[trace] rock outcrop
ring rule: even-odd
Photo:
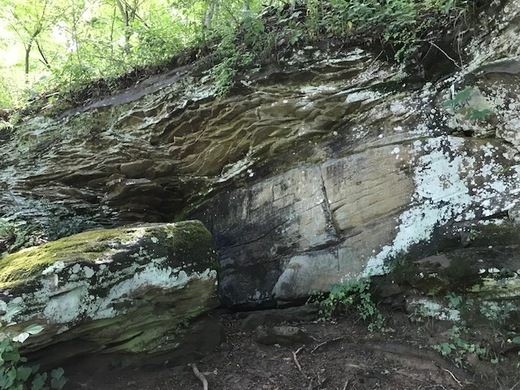
[[[454,72],[438,80],[424,81],[360,48],[337,51],[306,47],[267,70],[244,78],[229,97],[218,99],[210,80],[186,66],[140,91],[138,87],[55,118],[39,116],[28,119],[2,136],[0,172],[3,187],[0,196],[4,221],[15,225],[13,243],[24,237],[16,232],[30,226],[29,236],[44,240],[94,226],[116,225],[138,221],[166,221],[188,217],[201,220],[214,235],[220,259],[220,295],[229,306],[257,306],[301,299],[347,278],[387,273],[401,259],[419,260],[458,251],[477,262],[513,272],[510,277],[519,279],[518,236],[502,244],[483,233],[484,226],[500,235],[517,222],[520,203],[520,163],[519,30],[520,2],[510,0],[502,11],[460,56],[467,62],[452,58]],[[440,57],[448,54],[432,47]],[[501,250],[510,254],[506,263]]]
[[[216,294],[217,266],[211,235],[199,221],[190,221],[174,224],[155,224],[133,227],[89,231],[40,246],[26,249],[2,258],[0,265],[0,331],[24,342],[23,347],[26,352],[42,350],[47,347],[64,348],[69,352],[59,352],[64,357],[91,352],[102,353],[144,353],[151,356],[176,349],[181,344],[186,326],[194,319],[219,305]],[[67,349],[71,344],[76,347]]]

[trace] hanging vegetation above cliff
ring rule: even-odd
[[[442,34],[444,40],[451,40],[451,46],[461,46],[461,25],[466,26],[467,18],[477,10],[477,2],[468,0],[353,0],[306,0],[298,3],[280,0],[263,1],[259,0],[93,0],[0,0],[0,107],[15,106],[31,95],[47,91],[68,91],[96,79],[112,80],[135,69],[165,66],[175,57],[191,48],[188,60],[213,52],[211,73],[222,92],[226,93],[238,70],[251,65],[276,60],[284,50],[315,42],[346,40],[384,49],[387,56],[400,60],[412,58],[420,47],[440,49],[451,62],[461,62],[461,53],[447,53],[439,46],[438,37]]]

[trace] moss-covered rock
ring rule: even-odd
[[[26,350],[35,351],[46,347],[82,340],[82,346],[76,353],[92,351],[137,353],[144,352],[152,354],[174,349],[182,342],[180,335],[192,319],[216,306],[217,266],[211,235],[199,221],[189,221],[173,224],[155,224],[114,229],[89,231],[5,256],[0,259],[0,315],[1,331],[13,337],[23,332],[30,325],[39,324],[44,330],[23,343]]]

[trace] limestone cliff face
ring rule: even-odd
[[[217,99],[211,82],[188,67],[177,69],[120,94],[67,113],[57,120],[39,116],[28,118],[11,131],[2,133],[0,172],[1,185],[0,200],[3,217],[15,225],[28,220],[36,241],[89,227],[148,221],[168,221],[187,217],[201,219],[215,236],[221,262],[220,291],[224,302],[230,305],[255,305],[300,299],[347,278],[385,273],[395,261],[405,257],[420,259],[441,253],[456,262],[462,250],[480,269],[497,268],[520,269],[520,238],[512,226],[517,223],[520,203],[520,26],[520,1],[510,1],[497,20],[495,31],[478,38],[465,50],[470,62],[441,80],[422,82],[360,48],[339,52],[324,52],[308,46],[280,67],[244,78],[229,98]],[[493,240],[503,230],[514,231],[504,240]]]

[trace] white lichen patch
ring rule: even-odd
[[[411,199],[409,208],[400,215],[396,235],[392,243],[383,247],[379,252],[370,258],[363,275],[379,275],[388,271],[387,261],[407,252],[413,245],[425,242],[431,238],[436,228],[453,221],[474,220],[476,211],[484,216],[490,216],[514,207],[519,201],[518,196],[513,196],[520,187],[520,178],[516,176],[505,176],[503,166],[495,160],[498,150],[491,144],[475,144],[473,150],[463,139],[449,136],[445,136],[421,141],[415,141],[412,152],[415,157],[414,179],[415,191]]]
[[[55,296],[49,298],[48,302],[43,311],[43,315],[49,323],[60,324],[65,324],[74,321],[78,315],[82,314],[82,305],[88,293],[88,289],[86,285],[83,285],[62,294]]]
[[[193,272],[189,274],[185,271],[181,269],[173,269],[169,267],[161,268],[159,264],[152,264],[144,268],[141,272],[135,273],[132,277],[114,285],[109,291],[106,297],[98,297],[89,303],[85,309],[86,315],[93,319],[111,318],[117,315],[117,311],[114,307],[115,303],[121,303],[127,301],[133,297],[135,293],[142,289],[159,288],[165,290],[171,290],[183,288],[191,281],[195,279],[204,280],[216,279],[216,271],[208,269],[201,273]]]
[[[224,167],[220,176],[217,180],[218,183],[222,183],[227,181],[247,171],[256,161],[250,157],[252,156],[246,156],[246,157],[238,161],[228,165]]]
[[[65,331],[85,321],[112,318],[125,314],[129,308],[135,306],[135,297],[141,297],[148,291],[164,291],[164,295],[173,294],[178,290],[184,288],[194,281],[208,281],[208,288],[213,292],[217,278],[217,271],[209,268],[196,271],[196,264],[176,259],[174,268],[171,258],[155,256],[154,251],[148,251],[140,245],[141,239],[159,240],[156,233],[160,231],[169,232],[173,229],[143,227],[124,230],[117,248],[109,245],[99,254],[110,266],[93,261],[86,264],[79,258],[80,262],[58,261],[44,270],[35,286],[15,297],[6,296],[0,303],[0,325],[7,326],[32,322],[44,323],[58,326],[61,331]],[[167,239],[172,241],[167,245],[175,245],[176,235]],[[117,265],[114,262],[114,255],[118,255]],[[182,230],[182,226],[176,226],[178,230]],[[137,256],[131,256],[134,251]]]
[[[376,91],[366,90],[362,90],[360,91],[356,91],[348,94],[346,98],[345,99],[345,103],[349,104],[363,102],[363,103],[367,103],[376,101],[384,96],[384,95]]]
[[[181,268],[172,268],[161,264],[167,259],[156,259],[149,264],[138,268],[131,266],[118,272],[108,274],[107,269],[99,270],[96,276],[99,280],[97,284],[93,285],[90,280],[90,273],[95,271],[89,267],[85,267],[78,272],[75,266],[68,267],[72,275],[83,274],[84,279],[73,281],[65,281],[56,286],[50,277],[44,280],[40,289],[16,298],[7,303],[0,301],[0,323],[5,324],[24,322],[31,320],[43,320],[48,323],[72,326],[79,320],[112,318],[125,312],[123,303],[129,302],[144,289],[161,289],[170,291],[183,288],[193,280],[217,280],[216,270],[208,269],[202,272],[188,272]],[[41,314],[34,313],[41,307]],[[103,292],[96,296],[96,291]]]
[[[459,310],[452,308],[447,307],[435,301],[427,299],[421,298],[422,299],[412,300],[407,303],[407,310],[412,313],[414,317],[418,319],[427,318],[434,318],[439,320],[457,322],[461,320],[461,315]]]
[[[302,87],[301,86],[300,92],[305,95],[309,96],[313,96],[332,93],[338,90],[338,87],[334,85],[328,84],[321,84],[319,85],[309,85]]]

